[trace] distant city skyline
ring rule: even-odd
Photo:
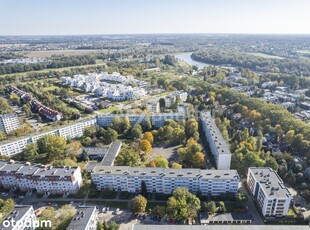
[[[152,0],[145,1],[139,0],[106,0],[102,1],[96,0],[57,0],[49,1],[29,0],[25,1],[19,0],[0,0],[1,7],[0,22],[0,35],[63,35],[126,34],[205,33],[244,34],[310,34],[310,28],[307,24],[310,20],[310,0],[263,0],[259,1],[239,0],[220,0],[216,1],[210,0]]]

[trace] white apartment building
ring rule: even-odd
[[[20,124],[18,118],[19,117],[15,114],[2,114],[4,115],[0,115],[0,132],[7,134],[19,128],[20,128]]]
[[[126,117],[128,118],[132,126],[143,123],[147,117],[149,117],[153,126],[156,128],[163,126],[165,121],[169,119],[179,121],[177,120],[182,120],[186,118],[186,115],[182,113],[162,113],[160,114],[153,114],[149,115],[141,114],[102,114],[98,115],[97,120],[97,122],[98,126],[103,127],[109,127],[112,123],[116,117],[123,119]]]
[[[30,205],[16,205],[12,211],[4,218],[0,225],[0,229],[3,230],[23,230],[28,229],[26,230],[31,230],[35,229],[35,225],[36,217],[33,207]]]
[[[81,207],[78,207],[76,215],[74,216],[69,225],[67,228],[67,230],[97,230],[98,216],[98,211],[97,211],[95,206],[85,206]]]
[[[169,95],[164,98],[165,102],[165,106],[166,108],[170,108],[176,101],[176,97],[173,95]]]
[[[72,77],[62,77],[61,82],[74,87],[81,88],[86,92],[93,92],[100,96],[106,97],[112,100],[118,101],[129,100],[142,97],[146,95],[144,88],[138,87],[132,87],[130,84],[134,82],[144,83],[134,79],[131,75],[127,76],[123,76],[119,73],[115,73],[109,74],[106,72],[100,74],[94,73],[90,73],[86,75],[79,74]],[[113,81],[115,83],[109,83]]]
[[[12,141],[6,142],[2,142],[4,143],[0,145],[0,155],[2,155],[11,156],[16,154],[21,153],[28,143],[33,143],[47,135],[57,135],[62,137],[66,139],[69,138],[76,138],[82,136],[85,128],[91,126],[96,125],[97,121],[96,117],[90,117],[88,118],[82,119],[78,121],[75,124],[66,126],[39,134],[22,138]]]
[[[287,215],[292,197],[289,191],[285,186],[282,180],[279,176],[273,169],[266,167],[251,167],[248,171],[247,180],[247,184],[252,194],[255,198],[260,208],[263,215],[267,217],[281,217]]]
[[[92,180],[98,190],[106,188],[113,189],[117,191],[126,191],[132,193],[140,192],[142,180],[145,182],[148,192],[153,193],[158,193],[171,194],[176,188],[181,187],[188,188],[191,192],[196,193],[200,190],[203,195],[209,195],[216,196],[225,193],[238,193],[239,176],[236,170],[212,170],[190,169],[176,169],[154,168],[144,168],[121,166],[96,166],[91,173]]]
[[[231,153],[228,145],[222,136],[222,135],[216,124],[209,111],[201,111],[200,116],[202,126],[206,139],[209,144],[210,148],[215,160],[217,169],[223,170],[224,169],[230,169],[231,159]]]
[[[0,161],[0,186],[6,188],[20,189],[22,191],[35,191],[41,194],[76,194],[82,185],[82,180],[81,171],[80,167],[72,167],[68,166],[62,167],[58,167],[38,165],[33,165],[26,163],[16,162],[12,162]]]
[[[180,98],[181,102],[185,102],[187,100],[188,94],[187,92],[183,91],[176,91],[171,94],[178,98]]]
[[[150,112],[155,113],[159,113],[160,111],[160,105],[158,101],[156,102],[148,102],[146,105],[146,109]]]

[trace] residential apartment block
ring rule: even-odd
[[[82,119],[78,121],[74,124],[66,126],[39,134],[22,138],[13,141],[5,142],[4,143],[0,145],[0,155],[4,155],[11,156],[16,154],[21,153],[28,143],[33,143],[47,135],[57,135],[62,137],[66,139],[69,138],[76,138],[82,136],[85,128],[91,126],[96,125],[97,121],[96,117],[91,117],[83,119]]]
[[[119,191],[125,191],[133,193],[139,192],[141,189],[141,184],[143,180],[146,185],[148,192],[170,194],[178,187],[183,187],[188,188],[191,192],[196,193],[200,190],[203,195],[209,195],[216,196],[225,193],[238,193],[239,176],[236,170],[212,170],[190,169],[176,169],[154,168],[142,168],[122,166],[96,166],[91,173],[92,180],[93,182],[99,190],[106,188],[113,189]]]
[[[97,230],[98,216],[98,211],[97,211],[95,206],[85,206],[81,207],[78,207],[76,215],[74,216],[69,225],[67,228],[67,230]]]
[[[119,73],[113,72],[115,73],[110,74],[106,72],[99,73],[101,74],[95,73],[90,73],[86,75],[79,74],[72,77],[62,77],[62,83],[78,88],[82,88],[86,92],[92,92],[99,96],[106,97],[112,100],[119,101],[134,99],[143,97],[146,93],[145,89],[141,87],[133,87],[132,84],[134,83],[137,85],[145,85],[143,81],[135,80],[133,76],[129,75],[130,76],[124,76]]]
[[[176,101],[176,96],[172,95],[169,95],[164,98],[165,102],[165,107],[167,108],[171,108],[172,106]]]
[[[146,109],[150,112],[155,113],[159,113],[160,111],[160,105],[158,101],[156,102],[148,102],[146,105]]]
[[[251,167],[248,171],[247,180],[247,184],[253,196],[255,197],[263,215],[267,217],[272,216],[279,217],[287,215],[292,197],[289,191],[285,186],[282,180],[279,176],[273,169],[266,167]]]
[[[97,124],[102,127],[109,127],[109,126],[114,120],[117,117],[123,118],[128,117],[129,120],[132,126],[144,122],[147,117],[150,119],[152,125],[156,128],[163,126],[165,121],[169,119],[179,121],[177,120],[182,120],[186,118],[185,114],[179,113],[162,113],[160,114],[153,114],[149,115],[143,114],[116,114],[98,115],[97,120]]]
[[[20,124],[18,118],[19,117],[15,114],[2,114],[4,115],[0,115],[0,132],[7,134],[19,128],[20,128]]]
[[[185,102],[187,100],[188,94],[187,92],[183,91],[176,91],[171,94],[177,98],[179,98],[181,102]]]
[[[23,229],[31,230],[35,229],[35,225],[36,217],[33,207],[30,205],[16,205],[12,211],[4,218],[0,225],[0,229],[3,230],[25,230]]]
[[[30,103],[31,107],[35,109],[39,112],[39,114],[52,121],[57,121],[61,119],[62,119],[63,115],[57,111],[54,110],[46,106],[36,99],[30,94],[23,91],[14,86],[10,85],[6,87],[7,91],[11,93],[12,92],[16,94],[21,98],[26,100],[26,101]]]
[[[224,169],[230,169],[231,159],[231,153],[229,147],[227,143],[222,136],[222,135],[216,124],[209,111],[201,111],[200,116],[202,126],[206,139],[209,144],[210,148],[215,160],[217,169],[223,170]]]
[[[41,194],[73,194],[77,193],[79,189],[82,185],[82,180],[81,171],[80,167],[72,167],[68,166],[64,167],[58,167],[39,165],[33,165],[28,163],[16,162],[12,162],[0,161],[0,186],[6,188],[20,189],[22,191],[35,191]]]

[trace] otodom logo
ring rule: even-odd
[[[4,220],[2,224],[4,228],[11,228],[24,229],[41,228],[51,228],[52,226],[52,224],[50,220],[33,220],[21,221],[17,221],[13,219],[11,220]]]

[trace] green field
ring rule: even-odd
[[[260,57],[264,58],[279,59],[283,59],[283,57],[272,55],[270,55],[262,53],[249,53],[249,54]]]
[[[110,113],[118,109],[117,107],[113,105],[114,106],[110,106],[107,108],[102,109],[97,112],[104,113]]]

